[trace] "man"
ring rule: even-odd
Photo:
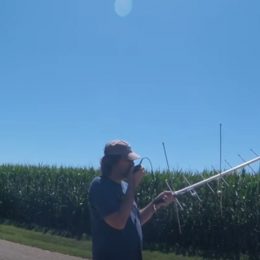
[[[109,143],[105,146],[103,158],[101,160],[101,177],[95,177],[90,186],[89,193],[89,197],[91,217],[91,223],[93,243],[93,260],[142,260],[142,230],[141,226],[149,220],[157,210],[168,205],[175,200],[171,192],[167,191],[161,193],[143,209],[139,210],[135,201],[135,191],[144,175],[144,169],[140,168],[136,170],[134,168],[134,160],[141,158],[131,149],[128,143],[120,140],[116,140]]]

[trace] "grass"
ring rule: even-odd
[[[39,248],[51,251],[65,254],[75,256],[86,258],[91,258],[91,240],[78,240],[59,236],[48,233],[43,233],[38,231],[25,229],[11,225],[4,224],[0,224],[0,239],[6,240],[22,244]],[[191,257],[177,256],[171,253],[167,254],[156,251],[143,251],[144,260],[172,260],[176,259],[181,260],[199,260],[202,258],[196,257]]]
[[[75,256],[91,258],[91,242],[86,240],[78,240],[59,236],[48,233],[44,233],[32,230],[28,230],[23,228],[17,227],[10,225],[0,224],[0,239],[6,240],[26,245],[48,250],[62,253]]]

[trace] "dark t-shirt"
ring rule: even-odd
[[[89,191],[89,197],[91,218],[91,222],[93,246],[92,250],[93,252],[93,260],[142,260],[142,231],[140,221],[140,215],[136,203],[134,202],[132,210],[124,229],[120,230],[114,229],[104,221],[105,217],[118,211],[127,188],[127,183],[123,182],[120,184],[113,181],[105,177],[95,177],[91,184]]]

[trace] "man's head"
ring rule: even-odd
[[[130,170],[134,165],[134,160],[138,159],[141,157],[139,155],[132,151],[131,147],[127,142],[120,140],[115,140],[106,144],[104,151],[104,155],[102,159],[101,160],[101,169],[102,175],[107,176],[109,176],[112,172],[116,174],[117,176],[118,177],[124,179],[128,174]]]

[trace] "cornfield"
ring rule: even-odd
[[[246,255],[250,259],[260,259],[260,220],[259,216],[260,206],[260,196],[259,192],[260,176],[247,173],[244,170],[242,174],[230,176],[226,179],[230,186],[211,184],[214,190],[221,189],[221,200],[219,195],[214,195],[206,186],[198,190],[202,203],[189,195],[183,195],[180,200],[184,208],[180,213],[182,229],[182,234],[179,234],[174,208],[171,206],[158,212],[151,221],[144,225],[144,247],[148,249],[155,249],[165,251],[172,251],[185,255],[200,255],[206,258],[238,259],[242,255]],[[100,173],[92,168],[70,168],[42,166],[1,165],[0,170],[0,218],[29,226],[38,226],[48,230],[54,230],[58,233],[78,237],[91,235],[90,228],[90,219],[88,207],[88,189],[92,178]],[[166,189],[165,179],[174,184],[174,188],[178,189],[185,186],[183,175],[193,183],[207,177],[212,176],[212,172],[205,171],[199,174],[177,171],[172,173],[158,172],[146,175],[138,190],[136,200],[141,208],[162,191]]]

